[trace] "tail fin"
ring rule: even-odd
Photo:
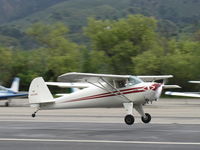
[[[19,90],[19,86],[20,78],[16,77],[15,77],[10,88],[10,90],[14,92],[18,92]]]
[[[45,82],[42,77],[38,77],[38,78],[33,79],[30,85],[29,90],[29,103],[33,104],[44,103],[48,103],[55,102],[55,101]]]

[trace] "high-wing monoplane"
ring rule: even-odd
[[[10,97],[11,98],[15,97],[28,96],[28,93],[19,93],[19,85],[20,79],[16,77],[15,77],[12,83],[10,88],[7,88],[3,86],[0,86],[0,100],[9,100],[7,101],[6,101],[5,106],[9,106],[10,101]]]
[[[166,95],[179,96],[189,97],[200,98],[200,92],[178,92],[166,91],[165,93]],[[193,83],[200,84],[200,81],[189,81],[189,83]]]
[[[172,77],[172,75],[154,76],[141,76],[121,75],[101,74],[83,73],[79,73],[73,72],[64,74],[58,77],[58,80],[62,82],[73,83],[87,83],[88,87],[82,89],[76,92],[68,94],[62,97],[54,98],[49,90],[42,77],[35,78],[31,83],[29,90],[29,103],[37,108],[37,109],[32,115],[33,118],[39,110],[52,109],[60,109],[83,108],[101,108],[124,107],[127,114],[124,119],[125,123],[129,125],[133,124],[135,120],[133,114],[133,107],[141,116],[141,118],[144,123],[148,123],[152,120],[150,114],[144,112],[143,107],[144,104],[148,104],[150,102],[158,100],[161,94],[163,88],[176,88],[179,86],[173,85],[164,85],[164,83],[156,83],[155,80],[164,80]]]

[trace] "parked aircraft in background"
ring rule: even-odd
[[[153,81],[158,80],[164,80],[172,77],[172,75],[156,76],[141,76],[121,75],[101,74],[83,73],[79,73],[73,72],[64,74],[58,77],[58,81],[71,82],[75,85],[77,82],[89,85],[90,86],[76,92],[72,93],[54,99],[42,77],[35,78],[31,83],[29,90],[29,103],[38,109],[32,114],[32,117],[35,117],[37,112],[40,110],[51,109],[59,109],[82,108],[95,108],[102,107],[106,108],[117,107],[124,107],[127,114],[124,119],[125,123],[129,125],[134,124],[133,107],[141,116],[141,118],[144,123],[148,123],[151,121],[151,117],[149,113],[144,113],[143,105],[158,100],[161,94],[163,88],[176,88],[179,86],[173,85],[164,85],[164,83],[157,83]],[[149,82],[143,82],[147,80]]]
[[[200,98],[200,92],[178,92],[166,91],[165,93],[166,95],[179,96],[189,97]],[[195,83],[200,84],[200,81],[189,81],[189,83]]]
[[[9,106],[10,100],[10,98],[24,96],[28,96],[28,93],[19,93],[19,85],[20,79],[16,77],[16,79],[15,77],[10,88],[5,88],[7,87],[0,86],[0,100],[7,100],[5,104],[5,106]]]
[[[189,81],[189,83],[196,83],[200,84],[200,81]]]

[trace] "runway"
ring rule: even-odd
[[[86,109],[64,110],[41,111],[38,113],[36,118],[31,118],[30,116],[34,109],[27,107],[21,107],[14,105],[8,108],[0,107],[0,149],[5,150],[19,150],[23,149],[30,150],[38,150],[42,149],[55,150],[65,150],[63,149],[72,150],[81,150],[85,149],[90,150],[100,150],[104,149],[117,150],[126,149],[130,150],[134,149],[138,150],[149,149],[151,150],[160,149],[186,150],[199,149],[200,145],[200,100],[194,99],[161,99],[161,100],[145,107],[145,112],[152,114],[152,122],[149,124],[142,124],[140,118],[134,111],[136,118],[136,123],[131,126],[124,124],[123,119],[125,112],[123,108],[111,109]]]

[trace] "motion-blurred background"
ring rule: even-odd
[[[46,81],[56,81],[58,75],[72,71],[81,72],[104,73],[121,74],[148,75],[172,74],[175,77],[168,82],[184,87],[180,90],[187,91],[199,90],[199,85],[186,83],[189,80],[200,80],[200,74],[200,0],[125,0],[121,1],[117,0],[0,0],[0,82],[5,86],[9,85],[13,77],[17,76],[21,78],[21,90],[27,90],[32,79],[37,76],[43,76]]]

